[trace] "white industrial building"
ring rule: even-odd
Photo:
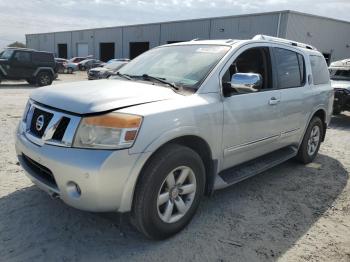
[[[56,56],[65,58],[91,55],[104,61],[114,58],[132,58],[151,48],[164,44],[195,39],[244,39],[251,38],[257,34],[261,34],[285,38],[300,42],[311,44],[324,54],[328,62],[350,57],[350,22],[286,10],[286,11],[219,17],[156,23],[133,25],[71,31],[33,34],[26,34],[26,46],[34,49],[53,52]]]

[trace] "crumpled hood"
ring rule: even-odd
[[[334,88],[341,88],[348,89],[350,92],[350,81],[336,80],[331,80],[331,86]]]
[[[35,101],[48,106],[75,113],[82,114],[101,112],[134,105],[181,97],[181,95],[177,94],[172,90],[166,87],[125,80],[110,79],[112,80],[85,81],[68,83],[66,84],[53,85],[40,88],[33,92],[30,97]]]

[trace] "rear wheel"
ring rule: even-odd
[[[68,75],[69,74],[72,74],[73,73],[73,69],[69,67],[67,70]]]
[[[305,164],[309,163],[313,161],[317,155],[321,142],[324,132],[322,120],[318,117],[314,117],[310,122],[305,134],[301,145],[298,152],[297,159],[301,162]]]
[[[53,80],[53,79],[52,75],[48,72],[44,71],[40,72],[39,72],[36,78],[36,81],[39,86],[44,86],[51,85]]]
[[[198,154],[189,148],[179,145],[173,144],[165,147],[154,155],[142,173],[136,188],[131,218],[134,226],[142,233],[149,238],[154,239],[163,239],[175,234],[184,228],[191,220],[199,204],[205,188],[205,170],[201,159]]]
[[[339,115],[341,113],[341,109],[339,108],[334,107],[333,110],[333,115]]]

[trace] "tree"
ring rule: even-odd
[[[26,46],[26,45],[20,42],[16,41],[8,45],[8,47],[14,47],[25,48]]]

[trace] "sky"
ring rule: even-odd
[[[12,42],[17,41],[25,42],[25,34],[79,29],[110,26],[168,21],[199,18],[253,13],[260,12],[283,10],[292,10],[330,17],[338,19],[350,21],[350,0],[181,0],[86,0],[62,0],[58,1],[46,0],[0,0],[0,49]]]

